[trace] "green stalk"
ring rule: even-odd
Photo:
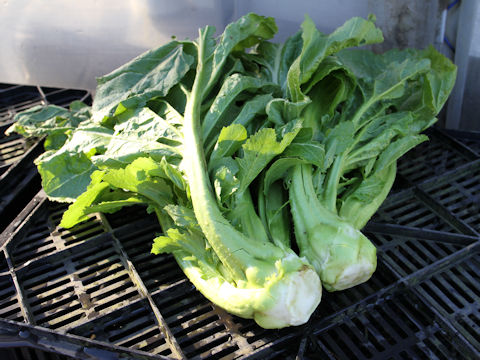
[[[367,281],[375,271],[376,265],[376,250],[372,243],[359,231],[340,217],[322,205],[316,196],[313,185],[311,165],[296,165],[293,169],[291,182],[289,190],[290,201],[296,239],[301,256],[305,256],[314,267],[319,275],[323,285],[329,291],[342,290]]]
[[[201,254],[192,254],[199,262],[191,261],[183,250],[175,254],[176,259],[193,284],[208,298],[228,311],[243,317],[254,318],[257,323],[266,328],[277,328],[305,323],[321,300],[321,285],[318,276],[305,260],[300,258],[291,249],[283,250],[266,239],[248,236],[238,231],[222,214],[215,199],[210,183],[201,135],[201,113],[202,93],[207,75],[204,68],[205,54],[205,32],[199,35],[197,73],[191,92],[187,98],[183,127],[184,135],[184,151],[185,172],[190,188],[192,204],[196,219],[206,240],[229,273],[227,278],[213,266],[200,266],[205,256]],[[191,241],[188,234],[177,233],[171,232],[173,237],[186,236],[185,242]],[[248,232],[253,233],[250,223]],[[263,227],[260,220],[258,225]]]
[[[291,247],[290,236],[290,230],[291,226],[289,218],[288,203],[288,197],[285,193],[282,183],[278,181],[270,185],[266,194],[264,191],[259,191],[257,200],[259,215],[265,229],[267,229],[268,235],[273,243],[283,249],[289,248]],[[262,181],[261,189],[264,187]]]
[[[198,55],[197,74],[191,92],[188,97],[185,112],[183,128],[185,149],[184,156],[186,163],[185,171],[190,184],[192,203],[197,220],[206,238],[222,262],[231,272],[233,277],[240,280],[245,280],[245,271],[254,264],[255,258],[259,260],[280,258],[284,255],[282,251],[269,242],[253,241],[238,231],[225,219],[217,205],[211,186],[208,174],[201,135],[201,95],[206,76],[203,62],[205,58],[205,45],[204,36],[200,34],[198,46]],[[274,266],[271,261],[264,261],[261,269],[267,273],[275,270]],[[256,274],[255,279],[250,279],[254,283],[261,281],[262,277]]]
[[[185,112],[183,128],[185,145],[184,158],[187,164],[185,172],[189,181],[193,206],[197,220],[208,241],[220,259],[229,269],[233,277],[239,280],[245,280],[245,271],[248,264],[248,258],[244,255],[244,250],[240,247],[243,241],[241,234],[233,228],[223,216],[219,210],[212,192],[208,175],[201,136],[201,107],[202,99],[201,95],[207,74],[204,70],[205,49],[206,43],[201,33],[199,39],[197,73],[191,92],[188,97]],[[231,236],[224,236],[227,232]]]
[[[338,187],[339,182],[342,175],[345,153],[338,155],[335,159],[333,164],[328,171],[326,182],[326,185],[323,196],[324,201],[323,202],[328,210],[332,212],[337,213],[336,202],[337,201]]]
[[[252,238],[256,238],[260,242],[268,242],[269,238],[265,229],[266,228],[257,214],[255,210],[249,189],[248,188],[244,191],[235,195],[234,205],[229,214],[229,217],[232,222],[238,223],[242,233]]]

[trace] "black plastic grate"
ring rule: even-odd
[[[435,324],[435,314],[413,292],[407,292],[395,298],[387,300],[379,306],[374,306],[369,312],[350,317],[341,324],[330,329],[315,335],[312,340],[311,350],[320,358],[327,359],[370,359],[374,358],[389,359],[415,359],[419,358],[432,359],[459,359],[466,358],[452,344],[453,340],[452,335],[444,332]]]
[[[480,279],[480,218],[479,214],[480,180],[480,135],[432,129],[429,134],[431,140],[402,157],[394,190],[364,231],[378,248],[378,267],[372,278],[365,284],[337,293],[324,292],[322,302],[306,326],[275,330],[260,329],[253,321],[232,316],[209,302],[187,280],[171,255],[150,255],[151,241],[160,231],[157,220],[142,207],[131,207],[114,214],[96,215],[71,230],[62,229],[58,225],[67,205],[49,202],[38,187],[7,223],[0,239],[5,245],[0,253],[0,346],[10,346],[8,355],[12,358],[108,358],[121,357],[135,359],[170,358],[223,359],[471,359],[480,357]],[[63,105],[84,95],[83,91],[0,85],[0,94],[9,94],[10,98],[0,96],[1,117],[9,119],[15,112],[43,101]],[[11,194],[29,173],[16,170],[15,180],[4,181],[5,188]],[[33,153],[29,159],[25,153],[4,168],[9,175],[22,162],[32,167]]]
[[[467,166],[456,170],[454,173],[446,175],[424,184],[422,188],[438,203],[449,210],[454,216],[480,233],[480,162],[476,161],[471,163]]]
[[[149,291],[153,291],[176,284],[180,281],[184,281],[184,275],[174,259],[172,255],[162,255],[156,256],[150,253],[152,240],[160,231],[158,224],[152,217],[148,221],[140,220],[115,232],[114,230],[114,235],[118,238],[131,262]]]
[[[421,144],[416,147],[409,152],[398,161],[398,174],[407,179],[413,184],[417,184],[430,178],[436,176],[441,175],[447,171],[456,169],[456,168],[469,162],[474,159],[475,154],[470,154],[464,149],[460,148],[447,137],[446,139],[441,133],[432,130],[429,134],[429,141]]]
[[[58,226],[60,222],[61,216],[67,207],[66,205],[53,203],[46,201],[42,201],[32,216],[28,220],[28,225],[25,230],[18,233],[13,236],[15,240],[8,243],[6,248],[9,252],[11,260],[14,266],[20,266],[33,260],[38,259],[66,248],[83,242],[90,239],[95,236],[107,232],[98,217],[92,216],[89,220],[85,221],[74,229],[68,231]]]
[[[372,234],[370,238],[379,249],[379,255],[384,263],[388,264],[388,268],[392,269],[396,273],[401,277],[408,275],[440,260],[454,253],[462,248],[462,245],[445,244],[440,242],[428,241],[420,241],[417,239],[412,239],[379,234]]]
[[[51,328],[69,328],[93,316],[98,316],[115,308],[122,307],[132,301],[139,298],[139,294],[122,261],[121,257],[112,245],[112,239],[108,236],[99,236],[94,240],[76,247],[74,251],[68,248],[53,255],[36,261],[30,266],[19,269],[16,273],[24,295],[25,303],[29,310],[33,323]]]
[[[0,276],[0,317],[21,322],[25,319],[22,315],[16,292],[16,288],[10,275]]]
[[[146,301],[138,301],[127,306],[120,310],[117,310],[104,317],[88,322],[72,330],[72,333],[93,339],[100,340],[126,347],[166,356],[171,355],[171,350],[167,343],[163,334],[156,323],[150,307]]]
[[[457,230],[433,210],[423,201],[417,197],[413,187],[406,190],[393,194],[387,198],[375,215],[373,216],[372,221],[376,222],[401,225],[434,230],[445,232],[457,232]]]
[[[480,132],[470,132],[455,130],[448,130],[448,134],[461,144],[462,144],[473,152],[479,156],[480,154]]]

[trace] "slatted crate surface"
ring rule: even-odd
[[[137,359],[167,358],[224,359],[418,359],[470,359],[480,357],[479,317],[480,309],[480,257],[479,219],[480,165],[476,137],[451,136],[443,130],[432,130],[429,134],[431,140],[410,153],[399,162],[399,170],[395,188],[364,231],[378,248],[378,267],[372,278],[366,283],[345,291],[332,293],[324,291],[322,303],[305,326],[276,330],[264,330],[253,322],[230,315],[207,300],[192,286],[170,255],[155,256],[150,253],[152,239],[160,233],[158,221],[141,207],[131,207],[114,214],[96,215],[72,229],[62,229],[58,224],[67,205],[49,202],[41,191],[26,205],[2,235],[5,245],[0,253],[0,338],[4,347],[10,338],[12,347],[18,339],[56,353],[42,353],[38,350],[14,348],[7,354],[13,358],[88,358],[111,358],[116,356]],[[26,95],[20,96],[21,108],[35,103],[34,88],[27,88]],[[47,88],[46,98],[61,105],[62,92]],[[19,91],[21,87],[0,87],[0,91]]]
[[[408,179],[412,183],[416,184],[435,176],[441,175],[447,171],[455,169],[460,166],[468,163],[476,158],[476,154],[469,149],[462,146],[450,137],[445,136],[443,132],[432,130],[428,132],[429,140],[419,145],[398,160],[398,174],[403,177]]]

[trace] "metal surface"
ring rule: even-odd
[[[67,205],[50,202],[40,189],[1,234],[0,243],[4,245],[0,254],[0,345],[13,358],[23,351],[26,359],[35,359],[43,351],[49,351],[45,358],[111,359],[116,358],[141,359],[163,358],[256,359],[475,359],[480,357],[480,280],[478,276],[480,269],[480,134],[433,130],[428,133],[431,140],[421,145],[400,160],[395,188],[364,231],[378,248],[378,268],[370,281],[354,288],[334,293],[325,292],[320,306],[306,325],[279,330],[264,330],[253,322],[230,315],[204,298],[185,277],[171,255],[150,255],[151,240],[160,232],[157,220],[141,207],[132,207],[110,215],[92,215],[89,220],[70,230],[60,228],[58,224]]]

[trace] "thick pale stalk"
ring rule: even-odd
[[[296,165],[292,173],[292,181],[289,189],[291,206],[296,238],[300,251],[300,256],[305,256],[317,271],[324,286],[328,291],[343,290],[367,281],[376,269],[376,248],[362,233],[337,215],[324,207],[318,200],[314,191],[312,180],[312,170],[310,165]]]
[[[190,254],[184,254],[180,251],[175,254],[178,263],[197,289],[213,302],[233,313],[246,318],[254,318],[257,323],[266,328],[277,328],[305,323],[320,302],[321,296],[321,286],[320,281],[314,270],[305,260],[300,258],[292,251],[284,251],[270,242],[257,239],[251,239],[234,228],[223,215],[217,205],[209,180],[201,135],[201,116],[202,88],[207,80],[203,64],[205,57],[205,41],[200,33],[198,45],[198,56],[197,75],[191,92],[188,97],[185,112],[183,128],[184,134],[184,151],[185,171],[190,187],[191,198],[196,219],[206,239],[234,280],[229,282],[220,273],[216,268],[209,265],[212,271],[204,272],[205,266],[201,267],[196,261],[189,260]],[[191,254],[202,262],[202,254]]]

